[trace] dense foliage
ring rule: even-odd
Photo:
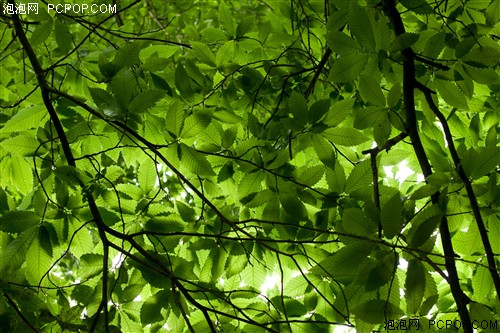
[[[177,1],[127,0],[117,2],[115,14],[49,10],[48,3],[40,0],[38,13],[2,15],[0,46],[0,289],[0,331],[15,332],[332,332],[351,328],[359,332],[390,329],[431,331],[496,331],[500,301],[499,256],[500,252],[500,77],[500,0],[369,0]],[[454,322],[442,330],[434,324],[440,320]]]

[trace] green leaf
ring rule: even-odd
[[[37,235],[38,231],[38,226],[32,226],[20,234],[13,240],[6,245],[2,246],[2,250],[0,253],[0,271],[4,274],[9,271],[13,271],[19,269],[24,262],[26,258],[26,252],[32,241]]]
[[[212,113],[207,110],[199,110],[201,111],[196,111],[185,119],[184,124],[181,135],[182,138],[189,138],[194,136],[198,134],[208,127],[211,121],[212,117]]]
[[[308,111],[307,103],[304,97],[300,94],[294,91],[293,91],[288,102],[289,107],[290,111],[294,117],[294,119],[296,119],[302,123],[307,123]]]
[[[366,13],[366,9],[359,6],[356,1],[352,1],[350,6],[348,14],[349,28],[355,38],[359,41],[362,46],[371,51],[375,51],[375,39],[372,28],[370,19]]]
[[[327,114],[325,118],[324,123],[332,127],[336,126],[343,122],[350,114],[353,108],[354,100],[352,99],[345,100],[339,101],[333,104],[327,112]]]
[[[47,20],[47,21],[41,24],[35,29],[31,35],[30,39],[30,43],[32,47],[34,47],[40,44],[45,42],[51,34],[53,27],[53,20]]]
[[[236,24],[234,19],[234,15],[232,11],[228,6],[225,1],[222,1],[219,5],[219,7],[217,15],[219,22],[223,29],[227,32],[230,37],[236,37]]]
[[[83,280],[87,279],[102,273],[103,267],[103,256],[99,254],[83,254],[80,259],[80,265],[78,273],[78,276]]]
[[[372,179],[371,169],[371,165],[369,160],[365,160],[357,164],[349,175],[346,181],[345,190],[346,193],[351,193],[357,190],[367,186],[371,183]]]
[[[390,52],[396,52],[401,51],[410,47],[417,42],[420,36],[419,34],[406,32],[399,35],[393,40],[389,49]]]
[[[325,276],[332,276],[335,278],[343,278],[353,276],[359,271],[362,263],[367,259],[373,248],[374,244],[364,241],[356,241],[343,247],[332,256],[330,256],[323,260],[316,266],[312,268],[311,272]]]
[[[200,61],[211,66],[216,67],[216,59],[214,55],[207,45],[203,43],[192,41],[191,44],[193,50],[196,55]]]
[[[156,185],[157,179],[157,170],[155,162],[148,158],[142,162],[139,168],[138,173],[138,177],[139,185],[145,194],[149,193]]]
[[[375,324],[381,323],[385,320],[393,319],[398,319],[405,314],[400,308],[384,300],[371,300],[366,302],[359,305],[352,309],[352,312],[362,320],[368,323]]]
[[[500,165],[500,147],[482,147],[477,149],[478,151],[476,155],[472,164],[473,166],[472,170],[470,174],[473,179],[478,179],[487,174],[491,172]]]
[[[365,52],[361,54],[354,54],[347,57],[342,57],[334,61],[331,71],[330,76],[335,82],[348,82],[356,79],[363,70],[368,60],[368,56]]]
[[[330,31],[327,35],[327,40],[328,44],[333,51],[342,56],[345,56],[356,53],[359,53],[363,51],[360,45],[353,39],[344,33],[337,31]]]
[[[28,135],[20,135],[13,137],[1,142],[0,141],[0,145],[8,151],[12,153],[20,156],[33,155],[40,145],[39,141],[35,137]]]
[[[211,165],[206,158],[206,157],[194,149],[182,143],[178,144],[178,156],[181,163],[191,172],[196,175],[203,176],[208,176],[215,175]]]
[[[298,182],[307,186],[313,186],[321,179],[323,175],[325,170],[323,166],[319,165],[315,166],[311,166],[311,167],[304,166],[297,170],[297,178]]]
[[[424,50],[424,56],[437,59],[445,45],[445,39],[446,35],[444,31],[440,31],[427,39],[426,44]]]
[[[235,48],[235,43],[232,41],[228,41],[222,45],[219,49],[216,56],[216,61],[217,67],[221,67],[223,65],[231,63],[233,61],[233,57]]]
[[[128,108],[131,99],[134,93],[136,87],[135,82],[135,78],[133,72],[128,68],[123,68],[114,76],[112,80],[107,87],[109,87],[120,106],[125,110]]]
[[[62,21],[59,17],[57,17],[54,28],[55,34],[55,38],[61,53],[67,53],[72,47],[72,36],[69,30],[68,25],[67,23],[63,22]]]
[[[295,195],[291,194],[292,195],[280,196],[280,201],[282,205],[284,210],[291,218],[295,220],[300,221],[306,220],[308,215],[307,210],[303,202]]]
[[[441,222],[442,216],[440,212],[438,212],[437,215],[432,216],[420,223],[416,223],[412,227],[409,232],[409,245],[416,248],[423,245],[427,241],[431,238],[431,236],[434,232]]]
[[[40,223],[40,217],[33,212],[29,211],[10,211],[5,213],[0,216],[0,230],[9,233],[13,234],[20,233]]]
[[[434,79],[434,84],[443,99],[449,104],[454,107],[461,109],[468,109],[468,105],[466,99],[464,95],[460,90],[454,83],[442,80]]]
[[[137,42],[127,43],[117,51],[113,60],[113,63],[120,67],[120,68],[127,67],[138,64],[140,62],[139,55],[141,48],[141,44]]]
[[[478,65],[482,67],[490,67],[494,66],[498,63],[500,56],[500,49],[495,47],[487,46],[483,46],[481,47],[477,47],[473,49],[463,57],[461,60],[466,63],[472,66],[478,67]]]
[[[2,128],[0,128],[0,133],[20,131],[36,128],[43,125],[44,122],[42,120],[47,116],[47,112],[43,104],[39,104],[26,108],[22,109],[16,113],[13,117],[6,122]]]
[[[175,73],[175,84],[180,93],[184,98],[189,99],[193,96],[194,92],[187,72],[184,66],[180,63],[179,63],[176,68]]]
[[[43,277],[47,274],[52,264],[52,247],[48,230],[45,226],[40,226],[36,235],[30,245],[26,253],[26,273],[25,271],[26,278],[31,284],[38,285]]]
[[[373,105],[384,107],[386,103],[385,98],[380,85],[380,81],[377,80],[371,76],[366,74],[362,74],[359,79],[359,90],[362,97],[365,102],[375,104]]]
[[[317,135],[312,135],[312,141],[313,147],[317,154],[319,158],[324,164],[324,165],[333,169],[335,165],[335,152],[331,144],[321,136]]]
[[[413,259],[409,261],[407,270],[406,274],[405,287],[405,295],[406,303],[408,314],[417,314],[423,299],[426,285],[425,269],[421,261]]]
[[[185,114],[183,106],[180,102],[176,100],[170,107],[167,113],[165,121],[167,131],[175,138],[179,137],[184,126]]]
[[[491,273],[487,267],[477,266],[476,271],[472,278],[472,286],[474,291],[472,295],[472,299],[478,302],[482,303],[488,300],[492,296],[491,292],[494,288],[494,284],[491,275]]]
[[[120,295],[120,303],[125,303],[133,301],[142,291],[144,287],[144,285],[140,284],[132,284],[126,286],[123,291]]]
[[[161,310],[165,305],[169,303],[169,299],[174,295],[166,291],[160,291],[148,298],[143,304],[140,311],[141,324],[145,325],[161,321],[163,320],[163,315],[161,314]]]
[[[21,193],[26,194],[33,190],[33,172],[30,164],[22,157],[17,155],[13,155],[10,159],[11,165],[11,179],[15,181],[15,185]]]
[[[322,134],[325,138],[336,144],[344,146],[356,146],[369,140],[371,140],[361,132],[357,130],[352,128],[342,127],[331,128],[326,130]]]
[[[402,211],[402,203],[399,192],[396,192],[381,208],[381,222],[385,237],[390,239],[397,235],[401,230],[403,224]]]
[[[161,90],[151,89],[153,90],[147,90],[134,97],[130,103],[129,107],[129,111],[133,113],[141,113],[146,111],[155,106],[156,103],[165,96],[165,92]]]
[[[311,125],[312,124],[319,122],[323,116],[327,113],[330,108],[330,99],[322,99],[317,101],[311,106],[311,107],[308,114],[308,121]]]
[[[238,188],[238,195],[240,199],[246,198],[249,194],[255,193],[261,190],[261,184],[263,180],[263,176],[261,172],[252,172],[244,175],[239,183]]]

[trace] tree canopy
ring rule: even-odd
[[[18,3],[3,1],[0,47],[0,290],[0,330],[8,332],[359,332],[382,331],[497,332],[500,307],[499,257],[500,253],[500,79],[500,0],[335,0],[161,1],[145,0],[103,1],[96,5],[79,1]]]

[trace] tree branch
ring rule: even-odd
[[[407,48],[401,51],[404,57],[403,66],[403,93],[404,107],[406,118],[406,131],[411,140],[415,153],[425,178],[429,177],[432,173],[432,168],[427,157],[425,150],[419,136],[415,105],[414,91],[416,83],[415,74],[415,54],[411,48]],[[461,289],[459,278],[455,263],[453,246],[451,240],[451,236],[446,218],[443,214],[439,229],[444,253],[446,257],[445,261],[445,265],[450,278],[450,288],[456,303],[458,312],[462,322],[464,333],[473,333],[473,328],[469,313],[467,308],[468,298]],[[385,0],[383,3],[383,10],[389,18],[393,26],[396,37],[406,32],[400,15],[396,8],[396,4],[395,0]],[[437,192],[431,196],[433,204],[438,204],[440,193]]]
[[[444,115],[440,111],[438,107],[432,98],[433,91],[417,81],[416,87],[423,92],[427,103],[442,125],[443,129],[450,153],[454,163],[455,168],[463,183],[467,193],[471,206],[474,217],[476,221],[485,251],[488,263],[488,267],[494,283],[497,294],[497,297],[500,301],[500,276],[499,276],[492,248],[485,225],[480,212],[480,208],[470,180],[464,170],[459,156],[455,146],[449,125]]]

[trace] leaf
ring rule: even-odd
[[[176,100],[170,107],[167,113],[165,121],[167,131],[175,138],[179,137],[184,126],[185,114],[183,106],[180,102]]]
[[[165,96],[165,92],[161,90],[151,89],[152,90],[147,90],[134,97],[130,103],[129,107],[129,111],[133,113],[141,113],[146,111],[155,106],[156,103]]]
[[[14,155],[10,157],[11,165],[11,179],[14,180],[15,185],[21,193],[26,194],[33,190],[33,172],[30,164],[21,156]]]
[[[384,95],[380,86],[380,81],[376,80],[372,77],[366,74],[362,74],[359,79],[359,90],[362,97],[365,102],[371,103],[377,106],[384,107],[386,103]]]
[[[57,18],[55,22],[54,30],[55,32],[55,37],[60,53],[64,54],[68,52],[72,47],[72,37],[67,24],[64,22],[59,18]]]
[[[368,56],[365,52],[360,54],[354,54],[347,57],[342,57],[335,60],[332,67],[330,77],[336,82],[347,82],[355,80],[363,70],[368,60]]]
[[[223,65],[233,62],[233,58],[235,47],[235,45],[234,41],[228,41],[222,45],[219,49],[216,56],[216,61],[217,67],[221,67]]]
[[[350,6],[348,14],[349,28],[352,33],[357,40],[367,49],[371,51],[375,51],[375,39],[372,28],[370,19],[367,14],[365,8],[360,7],[357,2],[353,1]]]
[[[176,68],[175,73],[175,84],[180,93],[184,98],[189,99],[193,96],[194,92],[187,72],[184,66],[180,63],[179,63]]]
[[[408,266],[406,273],[405,288],[405,296],[408,314],[417,314],[423,299],[426,286],[425,269],[421,261],[413,259],[409,261]]]
[[[408,234],[409,236],[409,245],[416,248],[423,245],[427,241],[431,238],[431,236],[434,232],[441,222],[442,216],[440,212],[437,212],[436,215],[432,216],[420,223],[416,223],[413,221],[414,225],[410,230]]]
[[[290,111],[294,117],[294,119],[296,119],[300,122],[305,124],[306,122],[307,124],[308,110],[307,103],[304,97],[300,94],[295,91],[293,91],[288,102],[289,107]]]
[[[205,110],[199,110],[201,111],[196,111],[185,119],[184,124],[181,135],[182,138],[189,138],[194,136],[198,134],[207,128],[211,121],[212,117],[212,112]]]
[[[308,215],[307,210],[303,202],[295,195],[291,194],[292,195],[280,196],[280,201],[282,205],[284,210],[293,220],[300,221],[306,220]]]
[[[141,48],[141,44],[137,42],[127,43],[117,51],[113,60],[113,63],[121,68],[125,67],[129,67],[137,64],[140,62],[139,55]]]
[[[33,239],[37,236],[38,226],[32,226],[27,229],[21,233],[13,240],[5,246],[2,246],[2,250],[0,253],[0,271],[4,274],[8,271],[15,270],[19,269],[25,261],[26,257],[26,252]]]
[[[8,211],[0,216],[0,230],[9,233],[13,234],[17,234],[22,232],[40,223],[40,217],[33,212],[29,211]]]
[[[488,300],[491,296],[491,291],[493,290],[494,286],[490,271],[485,267],[481,266],[477,266],[476,271],[472,278],[472,286],[474,291],[472,295],[473,300],[477,301],[482,303]]]
[[[325,138],[336,144],[344,146],[356,146],[369,140],[369,138],[361,132],[355,129],[344,127],[336,127],[325,130],[322,134]]]
[[[500,56],[500,49],[489,46],[483,46],[481,47],[477,47],[473,49],[463,57],[460,59],[464,62],[472,66],[477,67],[479,66],[484,67],[490,67],[494,66],[498,63]]]
[[[352,99],[345,100],[339,101],[333,104],[327,112],[327,114],[325,118],[324,123],[332,127],[336,126],[343,122],[347,118],[351,112],[353,108],[354,100]]]
[[[396,37],[392,42],[389,49],[390,52],[397,52],[409,48],[418,41],[420,35],[416,33],[410,33],[406,32],[396,36]]]
[[[319,158],[324,164],[324,165],[333,169],[335,165],[335,153],[333,148],[331,144],[321,136],[317,135],[312,135],[312,141],[313,147],[317,154]]]
[[[136,88],[135,79],[133,72],[128,68],[123,68],[115,75],[111,81],[108,86],[111,91],[119,104],[123,109],[123,110],[127,110],[128,106]]]
[[[439,56],[442,50],[445,45],[445,39],[446,35],[445,32],[440,31],[427,39],[426,44],[424,50],[424,56],[431,58],[437,59]]]
[[[33,155],[40,145],[40,144],[36,138],[30,135],[19,135],[0,142],[0,145],[8,151],[12,153],[20,156]]]
[[[31,35],[30,39],[30,43],[32,47],[34,47],[40,44],[45,42],[51,34],[52,33],[53,25],[53,20],[51,19],[41,24],[35,29]]]
[[[321,118],[327,113],[330,108],[330,99],[322,99],[317,101],[311,106],[311,107],[308,114],[308,121],[311,125],[312,124],[320,122]]]
[[[244,175],[239,183],[238,188],[238,195],[240,199],[246,198],[249,194],[255,193],[261,190],[261,185],[263,178],[262,172],[252,172]]]
[[[20,131],[36,128],[43,126],[44,122],[42,120],[47,116],[47,112],[43,104],[39,104],[26,108],[22,109],[16,113],[13,117],[6,122],[2,128],[0,128],[0,133]]]
[[[308,186],[314,186],[322,177],[324,173],[325,169],[323,166],[319,165],[315,166],[311,166],[311,167],[304,166],[297,170],[297,175],[298,175],[297,179],[300,183],[305,185]]]
[[[344,278],[350,276],[354,276],[360,269],[362,262],[366,260],[373,249],[374,245],[369,242],[363,241],[355,241],[343,247],[334,254],[321,261],[318,265],[313,267],[311,271],[312,273],[319,274],[323,276],[327,276],[331,275],[335,278]]]
[[[460,90],[454,83],[442,80],[434,79],[434,84],[443,99],[449,104],[454,107],[461,109],[468,109],[468,105],[466,99],[464,95]]]
[[[363,51],[362,47],[353,39],[344,33],[339,31],[330,31],[326,38],[329,46],[333,51],[342,56],[345,56],[356,53],[359,53]]]
[[[227,32],[230,37],[236,37],[236,26],[232,10],[229,8],[225,1],[222,1],[219,5],[217,16],[220,24],[225,31]]]
[[[26,278],[32,285],[39,285],[43,276],[47,274],[52,264],[52,247],[48,230],[45,226],[40,226],[36,235],[30,245],[26,253],[26,273],[25,271]]]
[[[81,256],[80,261],[80,267],[78,273],[79,278],[83,280],[90,278],[97,275],[101,273],[103,269],[103,256],[99,254],[92,254],[88,253],[90,254],[85,254]]]
[[[191,172],[196,175],[201,176],[208,176],[215,175],[211,165],[206,158],[206,157],[194,149],[182,143],[178,144],[178,156],[181,163]]]
[[[161,310],[165,305],[169,303],[169,298],[172,297],[171,293],[164,291],[160,291],[148,298],[143,304],[140,311],[141,324],[145,325],[157,322],[163,320],[163,315],[161,314]]]
[[[349,175],[346,181],[345,190],[346,193],[351,193],[357,190],[367,186],[371,183],[372,179],[371,174],[371,168],[369,160],[365,160],[357,164]]]
[[[156,186],[157,180],[157,170],[156,163],[148,158],[143,161],[139,167],[138,173],[138,177],[139,185],[145,194],[149,193]]]
[[[216,59],[214,55],[207,45],[203,43],[194,41],[191,44],[193,50],[196,55],[200,61],[213,67],[216,67]]]
[[[478,150],[477,154],[474,159],[471,175],[472,179],[478,179],[492,171],[500,165],[500,147],[483,147],[476,149]]]
[[[125,303],[133,301],[142,291],[145,285],[141,284],[132,284],[126,286],[120,296],[120,303]]]
[[[390,239],[399,234],[403,225],[402,212],[402,203],[399,192],[396,192],[381,208],[381,213],[380,218],[385,237]]]
[[[368,323],[375,324],[381,323],[385,320],[393,319],[398,319],[405,314],[400,308],[384,300],[371,300],[366,302],[359,305],[352,309],[352,312],[362,320]]]

